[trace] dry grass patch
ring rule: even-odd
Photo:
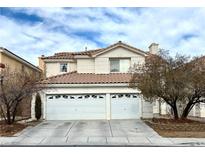
[[[34,126],[40,123],[42,121],[33,121],[25,123],[14,123],[10,125],[6,124],[4,121],[0,121],[0,137],[3,136],[12,136],[26,128],[28,126]]]
[[[12,136],[18,132],[22,131],[23,129],[27,127],[28,126],[24,124],[16,123],[9,125],[4,122],[0,122],[0,136]]]
[[[152,119],[148,119],[144,120],[146,124],[150,126],[152,128],[160,135],[164,137],[168,137],[189,138],[204,138],[205,136],[205,123],[203,122],[196,121],[192,120],[182,120],[164,119],[160,119],[154,118]]]

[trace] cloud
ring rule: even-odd
[[[153,42],[159,43],[161,48],[170,50],[171,54],[173,55],[178,52],[182,54],[194,55],[200,55],[205,53],[205,48],[204,44],[205,36],[205,30],[204,32],[205,22],[201,19],[205,18],[205,8],[1,8],[0,21],[0,46],[5,47],[35,64],[37,64],[37,57],[43,54],[47,55],[51,55],[55,52],[62,51],[77,51],[84,50],[85,46],[88,46],[88,49],[103,47],[107,46],[121,40],[136,47],[144,50],[148,50],[148,46]]]

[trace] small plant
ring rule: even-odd
[[[35,116],[38,121],[40,119],[42,114],[41,111],[41,106],[42,102],[41,104],[41,98],[39,94],[37,93],[36,97],[35,106]]]

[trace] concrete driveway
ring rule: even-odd
[[[109,121],[105,120],[95,121],[45,121],[41,123],[34,127],[28,128],[23,131],[15,137],[10,137],[0,138],[1,145],[65,145],[69,146],[86,145],[108,145],[117,145],[121,146],[132,145],[141,146],[139,145],[148,146],[160,146],[167,145],[171,146],[176,145],[183,145],[179,143],[186,143],[190,140],[183,139],[177,140],[166,138],[160,136],[143,122],[140,120],[113,120]],[[200,143],[204,142],[205,144],[205,139],[200,140],[196,139],[191,139],[189,144],[183,144],[188,145],[195,143]]]

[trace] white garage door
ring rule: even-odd
[[[97,95],[94,94],[90,95],[47,95],[46,119],[49,120],[72,120],[91,119],[106,119],[105,96],[106,95]]]
[[[139,105],[140,103],[140,99],[139,95],[133,94],[112,94],[111,97],[111,119],[139,119],[140,117],[140,109]]]

